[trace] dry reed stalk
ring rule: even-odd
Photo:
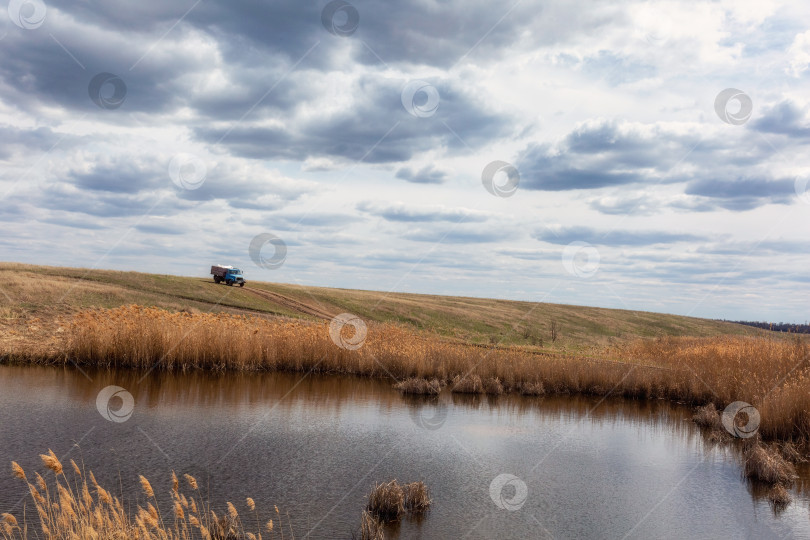
[[[484,391],[481,379],[478,375],[470,374],[465,377],[459,376],[454,377],[451,390],[453,393],[476,394],[480,394]]]
[[[398,521],[405,512],[405,496],[402,487],[395,479],[391,481],[375,484],[371,491],[367,505],[367,510],[371,513],[378,519],[385,522]]]
[[[780,484],[777,484],[769,490],[767,497],[769,501],[773,504],[775,511],[779,512],[785,509],[792,501],[792,497],[785,487]]]
[[[519,391],[520,394],[526,396],[540,396],[545,394],[545,390],[542,382],[523,382],[518,385]]]
[[[394,388],[405,394],[424,395],[438,395],[442,389],[442,384],[438,379],[434,378],[430,380],[414,377],[410,377],[394,385]]]
[[[745,460],[744,467],[744,473],[747,478],[763,482],[774,485],[780,485],[788,487],[792,486],[796,477],[796,471],[793,465],[786,461],[777,450],[755,443],[745,451],[744,456]]]
[[[404,504],[405,508],[409,513],[418,515],[426,513],[429,509],[432,502],[430,498],[429,490],[423,481],[419,481],[406,484],[403,486],[404,498]]]
[[[364,510],[361,516],[361,521],[360,540],[384,540],[385,538],[383,524],[371,513]]]
[[[247,530],[239,518],[237,510],[231,503],[227,503],[227,513],[218,519],[210,508],[210,504],[193,496],[187,498],[180,490],[176,475],[172,474],[171,483],[172,511],[175,526],[164,526],[157,507],[149,502],[146,507],[138,506],[131,516],[126,509],[130,507],[118,498],[113,497],[97,483],[91,470],[85,476],[77,466],[72,467],[73,479],[69,480],[55,454],[51,451],[41,456],[44,465],[55,473],[52,486],[48,485],[42,476],[35,472],[36,485],[28,482],[25,472],[19,464],[12,462],[12,474],[27,484],[39,522],[39,531],[29,531],[27,527],[21,528],[14,515],[0,513],[0,540],[26,540],[30,538],[44,538],[49,540],[98,539],[104,538],[146,540],[190,540],[201,537],[211,540],[235,540],[239,538],[262,538],[261,534]],[[144,477],[139,475],[139,484],[147,497],[154,498],[153,485]],[[196,480],[186,475],[193,490],[197,491]],[[255,502],[248,498],[248,507],[255,511]],[[270,520],[267,533],[275,534]],[[91,494],[91,486],[96,495]]]
[[[724,429],[721,420],[720,414],[713,403],[710,403],[702,407],[697,408],[693,416],[693,421],[697,424],[703,427],[718,430]]]

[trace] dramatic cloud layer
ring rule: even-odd
[[[642,2],[604,3],[559,0],[498,5],[488,2],[254,2],[77,2],[46,0],[44,13],[0,9],[0,164],[0,223],[6,232],[0,241],[6,259],[49,264],[108,267],[204,275],[211,262],[238,264],[254,279],[336,286],[566,302],[721,317],[804,321],[810,192],[809,6],[799,1]],[[288,247],[285,264],[273,271],[254,266],[247,247],[261,232],[277,235]]]

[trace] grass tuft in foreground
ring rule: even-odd
[[[172,509],[163,513],[159,508],[154,489],[147,478],[139,476],[141,488],[146,500],[132,515],[128,512],[129,506],[98,483],[92,472],[85,473],[74,461],[70,461],[72,479],[68,478],[62,464],[51,450],[41,456],[43,463],[55,475],[51,485],[37,472],[31,480],[19,464],[12,462],[12,472],[15,477],[26,482],[39,522],[39,530],[30,530],[28,525],[21,523],[12,514],[1,514],[0,538],[7,540],[26,540],[30,538],[43,538],[49,540],[102,539],[171,540],[234,540],[238,539],[261,540],[263,531],[267,538],[284,537],[281,527],[281,515],[275,506],[277,527],[271,518],[260,531],[258,512],[253,499],[246,499],[247,521],[257,523],[255,532],[250,530],[233,504],[228,502],[225,511],[218,515],[201,496],[196,479],[189,475],[184,475],[190,491],[188,495],[181,490],[179,478],[173,472],[170,492]]]

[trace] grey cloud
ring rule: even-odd
[[[754,122],[752,127],[757,130],[762,132],[786,135],[793,137],[805,138],[810,136],[810,123],[807,119],[806,109],[800,109],[792,100],[785,100],[764,110],[761,117]]]
[[[408,232],[403,235],[405,239],[421,242],[454,244],[495,242],[509,238],[509,234],[505,231],[489,230],[430,229],[417,229]]]
[[[681,242],[695,242],[704,241],[705,237],[684,233],[677,233],[665,231],[645,231],[611,230],[601,231],[593,228],[581,226],[575,226],[556,229],[546,228],[535,231],[532,235],[535,239],[554,244],[567,245],[576,241],[581,241],[596,245],[617,246],[647,246],[659,244],[669,244]]]
[[[50,150],[58,145],[63,148],[74,146],[81,137],[57,133],[47,127],[42,127],[28,130],[3,124],[0,128],[0,139],[3,143],[0,147],[0,160],[4,160],[13,156],[15,152],[22,152],[29,153],[34,149],[42,152]]]
[[[306,213],[298,215],[290,214],[274,217],[273,222],[279,230],[296,231],[313,227],[317,228],[336,227],[342,227],[362,220],[362,218],[355,215],[320,212]]]
[[[43,223],[48,223],[67,227],[91,230],[100,230],[108,228],[100,224],[86,219],[84,219],[73,217],[69,215],[65,215],[50,217],[37,220]]]
[[[551,191],[590,189],[662,180],[669,182],[681,179],[671,177],[670,169],[693,150],[699,140],[697,136],[667,134],[656,128],[649,133],[643,133],[637,128],[621,124],[615,121],[588,122],[567,135],[557,148],[546,144],[531,144],[518,156],[517,167],[521,175],[521,188]]]
[[[649,196],[643,195],[638,196],[603,198],[594,199],[590,202],[590,206],[601,213],[609,215],[649,215],[654,213],[660,208],[660,204]]]
[[[435,222],[440,221],[463,222],[486,222],[489,216],[484,212],[462,208],[449,208],[441,206],[410,206],[403,204],[387,205],[364,202],[358,204],[357,208],[364,212],[379,216],[388,221],[399,222]]]
[[[402,167],[395,174],[396,178],[402,179],[412,183],[431,184],[440,184],[446,181],[448,174],[432,165],[428,165],[418,170],[408,167]]]
[[[770,180],[759,178],[743,178],[732,180],[706,178],[690,182],[686,188],[686,193],[711,198],[710,203],[726,209],[738,211],[748,210],[768,203],[785,204],[791,204],[795,196],[794,180]]]
[[[163,224],[139,224],[134,226],[138,231],[151,234],[168,235],[181,235],[186,232],[186,228],[177,225]]]
[[[67,179],[77,187],[83,190],[130,194],[135,194],[145,190],[152,190],[159,187],[168,187],[159,177],[159,171],[154,167],[145,166],[136,159],[119,158],[113,162],[97,163],[88,172],[72,170],[67,173]]]
[[[201,125],[194,128],[195,137],[206,142],[224,145],[237,155],[258,159],[283,159],[302,160],[320,157],[337,157],[357,162],[382,163],[408,161],[414,154],[444,145],[449,151],[467,151],[467,147],[478,147],[512,129],[508,119],[495,115],[465,92],[446,81],[432,81],[440,95],[440,105],[435,115],[427,118],[415,118],[407,112],[401,102],[401,91],[407,81],[365,77],[353,83],[352,94],[355,98],[353,104],[328,116],[308,117],[288,117],[283,126],[259,126],[240,124],[234,127],[221,127]]]

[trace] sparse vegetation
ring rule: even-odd
[[[785,459],[778,450],[761,444],[753,444],[744,452],[744,473],[747,478],[773,485],[778,485],[788,487],[792,486],[796,477],[795,467]]]
[[[398,521],[406,512],[410,515],[421,515],[428,511],[432,502],[430,498],[427,486],[421,481],[402,485],[395,479],[388,482],[379,483],[375,484],[368,498],[367,511],[375,518],[383,522],[391,522]]]
[[[424,395],[437,395],[441,392],[443,385],[439,380],[435,378],[429,380],[422,378],[410,377],[394,385],[395,388],[405,394]]]
[[[7,540],[25,540],[29,538],[43,538],[49,540],[99,539],[174,540],[223,540],[275,538],[284,538],[281,512],[274,506],[275,513],[265,512],[272,517],[260,525],[259,511],[253,499],[247,498],[244,507],[248,517],[244,520],[234,504],[228,502],[219,515],[203,497],[196,478],[185,474],[187,490],[181,489],[181,480],[173,473],[170,486],[171,510],[160,509],[152,483],[142,475],[139,479],[145,501],[130,514],[131,505],[98,484],[92,472],[86,472],[71,459],[70,471],[72,478],[68,478],[66,469],[54,453],[41,454],[42,463],[55,475],[51,485],[38,472],[30,479],[21,466],[12,461],[12,474],[26,483],[39,521],[39,530],[30,530],[30,526],[8,513],[0,515],[0,538]],[[251,531],[249,523],[255,523],[255,529]]]
[[[693,417],[694,422],[699,425],[706,428],[719,430],[723,429],[720,413],[717,409],[713,402],[697,408]]]
[[[384,529],[384,525],[372,514],[364,509],[361,516],[360,540],[385,540]]]

